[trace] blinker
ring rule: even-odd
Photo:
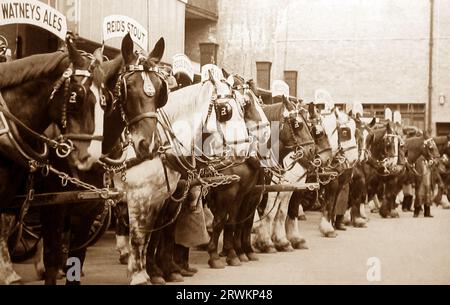
[[[351,132],[350,128],[346,127],[341,127],[343,128],[339,128],[338,135],[340,142],[346,142],[351,140]]]
[[[143,89],[145,94],[149,97],[154,97],[156,93],[156,90],[150,78],[147,73],[143,72],[142,75],[143,80],[144,82]]]

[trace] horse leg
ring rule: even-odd
[[[338,181],[334,180],[327,185],[323,191],[325,192],[324,201],[322,209],[322,217],[319,226],[319,230],[325,238],[336,238],[337,234],[332,224],[333,216],[334,204],[336,200],[336,194],[338,190],[339,186]]]
[[[15,216],[4,213],[1,213],[0,216],[0,284],[4,284],[8,285],[20,282],[22,280],[20,276],[14,271],[12,262],[10,256],[8,246],[8,239],[10,235],[11,231],[14,226],[15,222]]]
[[[145,252],[147,243],[150,239],[150,235],[147,228],[151,228],[150,223],[150,213],[146,213],[144,208],[145,202],[136,200],[128,200],[129,219],[130,227],[130,254],[128,262],[128,271],[131,276],[131,285],[146,285],[149,280],[149,276],[146,271],[145,264]]]
[[[210,242],[208,246],[208,252],[210,257],[208,262],[209,266],[213,269],[224,269],[225,267],[224,263],[221,260],[218,251],[219,238],[225,226],[227,215],[227,211],[225,206],[219,206],[217,202],[214,202],[214,206],[211,206],[211,211],[214,216],[212,232]]]
[[[255,237],[254,247],[263,253],[275,253],[277,252],[271,238],[271,232],[273,220],[277,209],[275,205],[277,193],[271,193],[263,197],[262,205],[266,207],[260,213],[260,220],[259,224],[255,227],[256,239]]]
[[[285,226],[287,237],[291,243],[294,249],[300,250],[304,249],[308,249],[306,244],[306,240],[300,235],[299,220],[299,209],[301,205],[298,197],[301,192],[298,192],[293,194],[289,203],[288,211],[288,215]]]
[[[352,225],[356,228],[363,228],[367,227],[367,222],[361,214],[361,209],[364,205],[365,200],[367,195],[365,188],[365,180],[363,175],[359,171],[355,171],[356,173],[353,178],[350,185],[349,196],[349,204],[351,211],[351,221]]]
[[[130,254],[129,243],[129,236],[128,211],[127,207],[124,202],[120,202],[115,208],[116,220],[116,249],[119,253],[119,260],[120,264],[124,265],[128,265],[128,259]]]
[[[228,192],[223,196],[219,196],[218,201],[223,201],[225,206],[228,202],[228,213],[229,217],[225,226],[223,248],[226,255],[226,261],[228,265],[234,267],[241,266],[241,263],[237,255],[235,247],[235,243],[239,241],[235,234],[237,225],[239,221],[239,214],[241,206],[243,200],[242,196],[238,196],[238,188],[234,187],[230,187]],[[230,204],[229,198],[234,198],[233,203],[234,204]]]
[[[157,265],[163,270],[164,277],[167,282],[183,282],[183,277],[181,274],[181,268],[175,264],[174,259],[175,235],[176,222],[175,221],[162,230],[159,245],[156,250],[156,257]],[[163,220],[163,222],[156,225],[158,227],[166,225],[176,217],[176,214],[181,203],[177,203],[170,200],[166,203],[166,207],[160,212],[160,216]],[[177,198],[182,195],[178,191],[174,194]]]
[[[41,214],[42,234],[44,246],[44,258],[45,274],[44,279],[46,285],[57,285],[57,279],[61,266],[63,254],[62,251],[62,242],[65,218],[64,216],[66,211],[64,207],[50,207],[46,208],[43,208]]]
[[[287,217],[288,207],[292,192],[286,193],[281,193],[277,196],[276,200],[278,201],[277,206],[278,206],[278,210],[275,216],[273,224],[273,230],[272,239],[274,243],[277,250],[283,252],[291,252],[294,250],[289,240],[287,239],[285,226]]]
[[[254,222],[255,216],[256,211],[263,197],[263,193],[250,193],[244,200],[246,208],[243,214],[247,217],[244,223],[240,225],[241,235],[241,242],[242,250],[246,257],[248,261],[258,261],[258,258],[254,252],[251,241],[251,235]]]

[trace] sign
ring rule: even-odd
[[[64,15],[55,9],[40,1],[34,0],[0,0],[0,25],[17,24],[28,24],[36,26],[46,30],[52,33],[64,41],[67,33],[67,23],[65,15]]]
[[[352,111],[355,116],[358,114],[362,117],[364,115],[364,111],[363,106],[361,102],[354,102],[353,105]]]
[[[149,38],[147,30],[143,26],[133,19],[129,17],[121,15],[113,15],[105,17],[103,24],[103,40],[105,41],[109,40],[113,38],[121,38],[125,36],[130,33],[132,40],[140,47],[145,51],[148,52],[148,44]]]
[[[385,111],[385,120],[388,121],[392,121],[393,119],[393,113],[391,109],[390,108],[386,108]]]
[[[287,83],[283,81],[279,80],[277,80],[273,82],[272,87],[272,97],[280,96],[284,96],[288,98],[289,98],[290,94],[290,89]]]
[[[193,83],[194,79],[194,72],[192,64],[189,58],[184,54],[177,54],[173,56],[172,71],[175,76],[178,73],[183,73],[187,75]]]
[[[209,80],[210,80],[210,76],[209,72],[210,70],[215,81],[220,81],[224,79],[223,73],[221,69],[215,65],[211,64],[206,64],[208,65],[204,65],[201,70],[201,82],[205,82]]]
[[[393,122],[395,123],[402,124],[402,115],[400,111],[395,111],[393,117]]]

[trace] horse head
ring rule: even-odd
[[[105,101],[101,91],[102,85],[101,80],[96,75],[97,69],[103,60],[91,54],[81,52],[77,50],[71,38],[69,36],[66,41],[67,50],[70,63],[60,79],[55,83],[50,99],[49,113],[51,120],[57,124],[61,133],[58,139],[60,143],[56,148],[57,155],[61,158],[68,158],[70,164],[79,170],[86,171],[90,169],[94,163],[98,161],[101,156],[103,135],[104,113],[103,107]]]
[[[313,161],[316,151],[315,142],[308,127],[307,121],[302,111],[292,102],[287,97],[283,96],[281,98],[284,106],[279,135],[279,139],[284,149],[294,153],[293,157],[295,160],[309,164]]]
[[[320,165],[329,164],[331,161],[333,156],[332,153],[332,149],[324,128],[322,120],[318,110],[314,103],[310,103],[308,107],[308,114],[309,128],[315,142],[317,151],[316,153],[317,157],[320,161]]]
[[[363,163],[367,162],[370,158],[370,140],[373,134],[373,129],[376,124],[376,118],[373,118],[371,122],[367,123],[361,119],[360,113],[353,117],[356,124],[356,132],[355,134],[357,142],[359,153],[359,163]],[[352,112],[348,115],[352,116]]]
[[[113,96],[115,105],[119,109],[126,128],[126,132],[129,136],[137,157],[140,159],[151,158],[158,148],[156,133],[157,125],[157,115],[156,111],[167,103],[168,97],[168,86],[165,80],[166,76],[162,69],[158,66],[162,58],[165,48],[165,43],[163,37],[158,41],[153,50],[148,57],[134,51],[134,47],[133,42],[129,34],[123,39],[121,48],[123,61],[123,65],[117,77]]]
[[[262,145],[266,145],[270,137],[270,123],[263,110],[261,102],[256,94],[257,90],[256,83],[252,80],[246,82],[242,77],[236,74],[231,75],[223,69],[224,77],[228,79],[232,77],[233,88],[234,94],[243,111],[248,131],[253,138],[256,146],[254,152],[256,152],[260,149]]]

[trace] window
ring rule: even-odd
[[[256,62],[257,70],[257,83],[259,87],[266,90],[270,90],[271,84],[271,69],[272,63],[270,62]]]
[[[298,73],[297,71],[284,71],[284,78],[285,82],[289,85],[290,89],[290,92],[291,96],[296,97],[298,97],[297,87]]]

